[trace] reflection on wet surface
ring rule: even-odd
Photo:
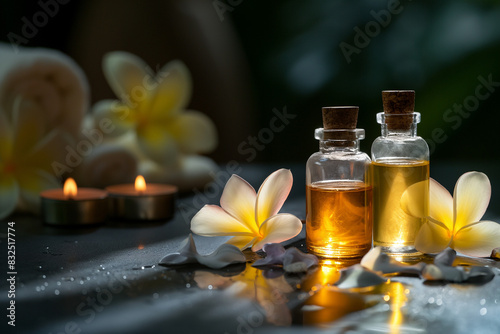
[[[390,304],[393,311],[390,324],[399,325],[402,318],[399,309],[406,301],[405,288],[403,284],[395,282],[373,287],[352,289],[339,289],[334,285],[340,277],[341,270],[360,261],[355,259],[346,261],[336,260],[323,260],[319,266],[301,275],[289,275],[279,268],[271,268],[261,269],[253,267],[248,262],[243,271],[230,275],[212,270],[199,269],[194,272],[194,280],[200,289],[221,290],[236,297],[249,299],[259,304],[264,311],[268,323],[279,326],[287,326],[292,324],[312,325],[321,327],[354,312],[368,308],[381,303]]]

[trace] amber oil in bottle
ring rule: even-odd
[[[320,257],[329,258],[356,258],[361,257],[368,252],[372,244],[372,188],[368,181],[371,159],[364,153],[359,150],[359,140],[364,138],[364,129],[356,129],[358,107],[326,107],[322,109],[324,128],[316,129],[315,137],[320,140],[320,151],[313,154],[308,160],[306,170],[306,239],[308,251]]]

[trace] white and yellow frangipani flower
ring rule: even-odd
[[[449,247],[465,255],[480,257],[486,257],[490,255],[493,249],[500,246],[500,224],[492,221],[480,221],[487,209],[491,195],[491,185],[489,179],[484,173],[476,172],[469,172],[462,175],[455,185],[453,197],[444,187],[434,180],[430,178],[429,195],[429,210],[427,221],[421,228],[416,237],[415,246],[417,250],[426,253],[437,253]],[[407,213],[416,217],[424,216],[418,209],[422,206],[408,200],[410,198],[416,198],[409,193],[414,191],[418,192],[421,185],[417,183],[408,188],[402,198],[401,203],[403,208]]]
[[[14,101],[11,111],[0,110],[0,219],[4,218],[17,209],[37,213],[39,206],[39,192],[46,189],[60,187],[60,183],[54,173],[51,164],[62,159],[64,152],[64,146],[70,142],[57,128],[46,133],[44,118],[44,114],[35,103],[18,96]]]
[[[214,124],[207,116],[200,112],[186,109],[191,96],[192,85],[189,70],[181,61],[173,61],[167,64],[156,73],[140,58],[127,52],[119,51],[109,53],[103,58],[103,68],[105,76],[110,86],[120,101],[114,100],[104,100],[97,103],[93,109],[95,124],[99,124],[103,120],[110,121],[113,126],[113,130],[107,133],[108,138],[117,137],[127,133],[134,133],[140,149],[148,158],[164,165],[177,162],[179,154],[186,154],[209,153],[217,146],[217,136]]]
[[[191,219],[191,229],[194,233],[204,236],[234,236],[226,242],[243,249],[251,246],[253,251],[258,251],[267,243],[276,243],[288,240],[299,234],[302,228],[302,222],[293,215],[285,213],[278,213],[290,192],[293,182],[292,172],[286,169],[281,169],[274,172],[265,179],[257,193],[254,188],[239,176],[233,174],[226,184],[220,200],[220,207],[215,205],[206,205]]]

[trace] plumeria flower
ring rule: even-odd
[[[288,240],[299,234],[302,228],[302,222],[294,215],[283,213],[278,214],[292,187],[293,179],[291,170],[281,169],[274,172],[265,179],[257,194],[254,188],[239,176],[233,175],[227,182],[220,200],[220,207],[215,205],[206,205],[192,218],[191,229],[194,233],[204,236],[234,236],[226,242],[243,249],[251,246],[253,251],[259,251],[266,243],[276,243]]]
[[[113,130],[106,134],[110,137],[115,137],[130,133],[134,135],[141,152],[154,161],[161,164],[176,163],[179,154],[209,153],[217,146],[217,136],[214,124],[207,116],[197,111],[185,110],[191,96],[191,78],[187,68],[181,61],[173,61],[167,64],[156,73],[139,58],[132,54],[125,52],[112,52],[105,56],[103,62],[104,73],[110,86],[120,100],[104,100],[97,103],[94,107],[95,124],[100,124],[102,120],[110,121],[114,126]]]
[[[462,175],[456,183],[453,196],[441,185],[433,179],[430,180],[429,195],[429,211],[426,223],[421,228],[416,237],[415,246],[417,250],[426,253],[438,253],[448,247],[466,255],[480,257],[488,257],[494,248],[500,246],[500,224],[492,221],[480,221],[488,206],[491,194],[491,187],[489,179],[485,174],[478,172],[469,172]],[[401,204],[404,210],[410,215],[423,218],[424,213],[420,211],[423,206],[408,199],[417,197],[410,194],[414,192],[419,192],[422,185],[418,183],[408,188],[402,198]]]
[[[44,115],[35,104],[18,96],[14,101],[12,113],[6,113],[5,110],[0,110],[0,220],[11,214],[16,208],[37,213],[39,205],[39,194],[42,190],[59,187],[60,183],[55,176],[51,166],[52,162],[60,160],[64,145],[68,143],[58,130],[53,130],[47,133],[44,124]]]

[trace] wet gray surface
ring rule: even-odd
[[[219,270],[213,270],[199,266],[169,268],[158,265],[158,261],[166,254],[176,251],[189,232],[189,219],[205,203],[217,203],[228,175],[221,173],[219,183],[194,195],[179,198],[176,215],[171,221],[145,224],[113,222],[91,228],[59,228],[42,225],[37,217],[18,215],[8,219],[16,223],[16,328],[8,326],[5,314],[1,323],[2,333],[254,333],[326,332],[331,333],[363,332],[368,333],[500,333],[500,264],[493,260],[484,260],[482,264],[494,267],[496,275],[492,281],[481,285],[463,285],[425,282],[417,277],[391,277],[390,283],[373,289],[342,291],[330,286],[336,281],[338,267],[317,268],[306,275],[286,275],[278,269],[262,271],[242,264]],[[282,211],[296,214],[300,219],[305,217],[304,186],[304,168],[293,165],[291,169],[295,179],[293,190]],[[283,166],[244,166],[239,174],[257,188],[268,174]],[[471,169],[463,166],[450,173],[437,165],[431,175],[446,186],[452,186],[460,174]],[[200,253],[208,253],[224,242],[224,238],[194,237]],[[492,180],[493,194],[488,215],[493,220],[498,209],[495,191],[496,180]],[[0,301],[6,315],[7,285],[5,279],[1,283]],[[302,234],[293,245],[305,249]],[[311,302],[310,295],[327,301],[318,303]],[[7,240],[2,234],[1,246],[5,251]],[[6,268],[6,256],[2,256],[2,268]],[[487,170],[481,170],[490,176],[495,174]]]

